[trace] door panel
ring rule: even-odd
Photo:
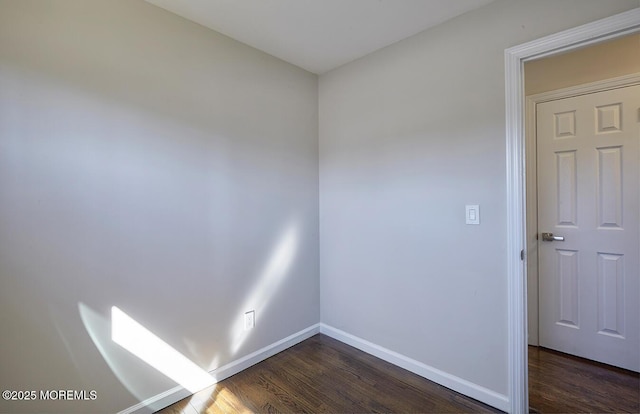
[[[640,85],[537,104],[538,235],[547,232],[565,239],[553,241],[538,240],[539,256],[539,345],[640,372],[640,206],[639,201]]]

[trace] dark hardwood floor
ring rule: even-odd
[[[317,335],[284,351],[205,390],[160,411],[161,414],[232,413],[483,413],[500,411],[457,393],[324,335]]]
[[[158,414],[271,413],[479,413],[500,411],[457,393],[324,335],[317,335],[184,400],[162,410]],[[537,347],[529,347],[529,388],[531,412],[544,414],[559,413],[640,413],[640,374]]]
[[[531,346],[528,351],[529,359],[529,402],[534,411],[541,413],[640,413],[640,374],[550,350]]]

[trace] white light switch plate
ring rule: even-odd
[[[465,206],[466,216],[465,214],[466,220],[466,224],[479,225],[480,223],[480,218],[479,205],[467,205]]]

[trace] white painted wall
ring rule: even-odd
[[[0,389],[27,390],[71,389],[97,390],[97,400],[88,402],[34,401],[19,403],[0,400],[0,412],[116,412],[177,385],[109,341],[110,309],[114,304],[207,371],[213,369],[319,322],[318,239],[318,140],[317,76],[316,76],[139,0],[0,0]],[[119,373],[113,373],[86,330],[78,310],[81,303],[92,310],[87,314],[95,336],[107,338],[106,350]],[[236,331],[244,311],[255,307],[257,326],[248,335]]]
[[[504,65],[505,48],[640,6],[638,0],[570,0],[550,1],[500,0],[323,75],[320,79],[320,218],[321,318],[324,323],[500,394],[507,394],[507,327],[506,232]],[[480,204],[480,226],[464,225],[465,204]]]

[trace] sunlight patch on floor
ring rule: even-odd
[[[182,413],[190,413],[190,409],[201,414],[210,414],[245,413],[249,414],[254,413],[228,388],[219,384],[195,393],[189,400],[183,400],[182,404],[175,404],[167,409],[180,408]],[[162,411],[158,414],[170,414],[167,412]]]

